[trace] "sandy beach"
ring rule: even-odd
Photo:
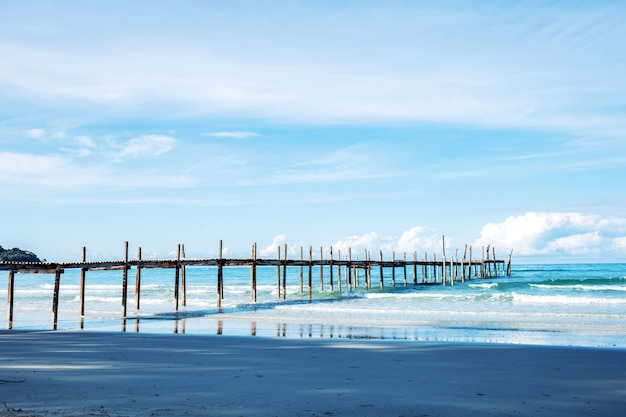
[[[277,338],[84,332],[33,332],[3,331],[0,335],[0,388],[3,416],[397,416],[619,416],[626,407],[626,351],[617,349],[564,348],[494,344],[471,344],[341,339],[289,339]]]

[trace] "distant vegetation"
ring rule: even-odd
[[[0,246],[0,262],[42,262],[34,253],[22,250],[18,248],[9,249],[5,249]]]

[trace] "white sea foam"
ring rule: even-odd
[[[536,288],[545,290],[558,291],[566,291],[570,290],[585,291],[626,291],[626,285],[586,285],[582,284],[568,285],[558,285],[536,284],[528,284],[532,288]]]
[[[498,287],[498,283],[496,282],[492,282],[488,283],[482,283],[474,284],[476,283],[471,283],[468,285],[470,288],[489,289],[496,288]]]
[[[526,303],[547,305],[548,306],[552,304],[605,304],[626,305],[626,298],[611,298],[589,297],[581,297],[562,295],[548,295],[526,294],[512,293],[513,302],[518,303]]]

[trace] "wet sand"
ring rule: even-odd
[[[626,408],[626,350],[487,344],[432,343],[424,342],[344,339],[303,339],[186,335],[180,334],[108,333],[84,331],[41,331],[35,332],[1,331],[0,339],[0,416],[382,416],[617,416]]]

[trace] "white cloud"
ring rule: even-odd
[[[270,245],[260,251],[260,256],[277,255],[277,247],[282,247],[286,241],[286,235],[280,234],[273,237],[272,242]],[[281,256],[284,256],[284,253],[281,252]]]
[[[618,237],[620,238],[616,238],[612,239],[612,246],[615,250],[620,251],[623,253],[626,252],[626,237]]]
[[[46,181],[47,177],[50,173],[63,167],[69,162],[66,159],[57,155],[46,155],[26,154],[10,152],[0,152],[0,183],[4,182],[33,183],[42,183]]]
[[[441,247],[441,242],[442,236],[436,233],[434,229],[430,229],[422,226],[417,226],[408,230],[403,233],[395,246],[395,250],[399,252],[410,252],[408,253],[416,252],[421,253],[427,251],[431,251]]]
[[[338,241],[332,245],[334,249],[339,250],[344,254],[341,256],[347,256],[348,252],[350,248],[354,260],[357,256],[362,258],[364,250],[372,251],[380,248],[380,236],[374,231],[361,235],[353,235]]]
[[[602,242],[602,238],[600,235],[599,231],[577,234],[555,239],[555,240],[548,242],[547,249],[552,252],[557,251],[565,251],[574,254],[585,254],[593,252],[597,249]]]
[[[117,155],[116,159],[121,160],[130,157],[148,156],[155,157],[167,152],[171,150],[175,141],[173,138],[161,135],[144,135],[132,139],[125,143],[122,150]]]
[[[204,136],[216,137],[233,138],[247,138],[259,136],[259,134],[254,132],[244,131],[224,131],[220,132],[205,133]]]
[[[600,216],[577,213],[551,212],[529,212],[522,215],[509,217],[500,223],[489,223],[483,227],[480,238],[475,242],[476,246],[491,244],[505,251],[513,250],[516,255],[545,257],[552,256],[583,256],[601,259],[610,259],[617,255],[616,250],[626,249],[623,245],[626,240],[626,219],[616,218],[604,218]]]
[[[87,148],[95,148],[96,146],[92,138],[93,137],[83,135],[82,136],[78,136],[74,137],[74,141],[78,143],[80,145]]]
[[[24,132],[27,137],[37,139],[41,139],[45,137],[46,133],[47,132],[43,129],[39,128],[34,128],[28,130]]]
[[[434,229],[421,226],[416,226],[402,233],[400,237],[394,236],[382,236],[374,231],[361,235],[354,235],[340,240],[331,246],[335,249],[340,250],[343,258],[347,257],[349,247],[352,252],[353,259],[359,258],[362,259],[365,250],[370,251],[370,256],[378,258],[379,253],[382,249],[384,258],[390,258],[393,251],[398,259],[406,251],[408,259],[412,257],[413,252],[417,253],[419,259],[425,251],[432,257],[432,253],[441,253],[442,235]],[[445,244],[449,244],[448,239]]]

